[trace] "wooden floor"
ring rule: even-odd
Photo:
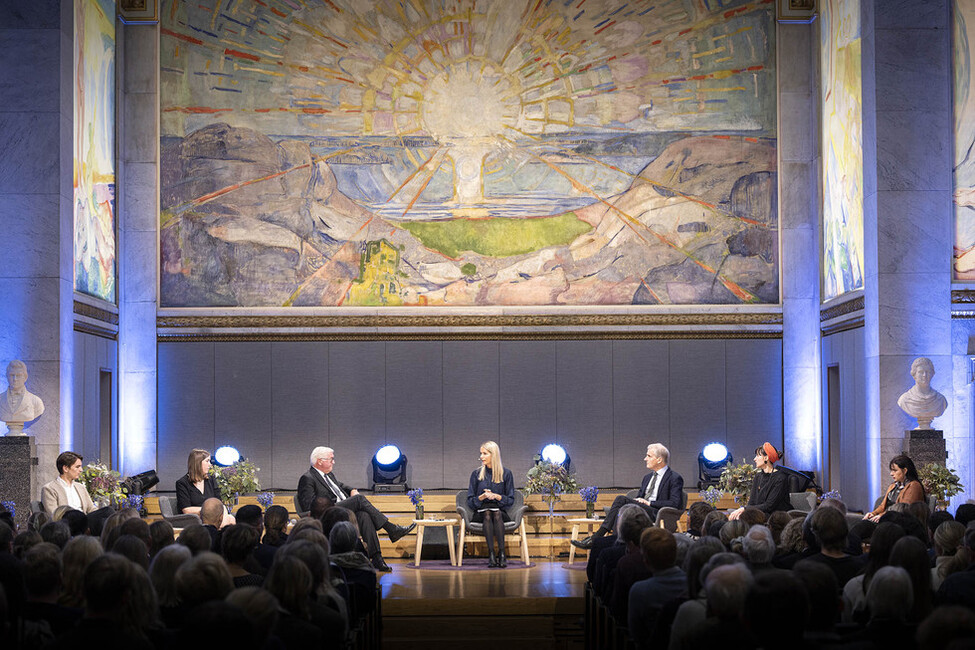
[[[478,571],[415,569],[402,562],[390,562],[394,572],[382,575],[380,581],[383,588],[383,647],[392,649],[457,647],[459,643],[470,642],[476,644],[489,640],[501,642],[506,650],[517,648],[576,650],[583,647],[583,589],[586,578],[585,571],[564,568],[561,561],[535,560],[531,568]]]

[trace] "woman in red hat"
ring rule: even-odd
[[[776,511],[787,511],[791,509],[788,478],[785,473],[777,470],[774,464],[782,458],[784,452],[777,450],[770,442],[766,442],[756,449],[754,460],[755,466],[759,470],[753,481],[749,500],[747,506],[752,506],[760,509],[768,515]],[[729,520],[737,520],[744,510],[743,506],[729,514]]]

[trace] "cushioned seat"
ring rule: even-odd
[[[185,514],[176,512],[176,496],[159,496],[158,498],[161,516],[175,528],[184,528],[193,524],[197,524],[202,523],[200,517],[195,514]]]
[[[679,519],[681,518],[686,510],[688,498],[686,492],[682,492],[681,503],[680,508],[667,507],[663,507],[658,510],[654,526],[664,528],[673,533],[677,532]],[[627,492],[625,496],[631,499],[636,499],[639,495],[639,489],[634,489]],[[604,506],[604,512],[608,514],[612,506]]]
[[[516,489],[513,504],[507,511],[512,520],[504,523],[506,541],[509,536],[516,536],[519,540],[522,559],[525,566],[529,566],[529,560],[527,540],[527,533],[523,515],[527,508],[524,502],[524,494]],[[473,522],[474,511],[467,504],[467,490],[459,491],[456,497],[456,511],[461,517],[459,539],[459,548],[456,565],[461,566],[463,561],[465,537],[467,533],[484,536],[484,528],[482,523]]]

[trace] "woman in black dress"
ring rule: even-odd
[[[488,440],[481,445],[479,456],[482,464],[480,468],[473,471],[470,480],[468,495],[468,505],[474,512],[473,521],[483,524],[488,547],[490,567],[506,567],[504,521],[512,521],[506,511],[514,502],[514,485],[511,471],[503,468],[498,443]],[[495,552],[495,539],[497,543],[497,556]]]
[[[205,500],[211,498],[221,498],[221,492],[214,477],[208,476],[211,466],[211,456],[208,451],[200,449],[193,449],[189,455],[187,463],[188,473],[176,481],[177,511],[186,514],[200,514],[201,508]]]
[[[759,470],[753,480],[750,496],[747,506],[752,506],[758,508],[768,515],[776,511],[787,511],[791,509],[791,502],[789,496],[789,484],[787,475],[775,468],[774,464],[782,458],[784,452],[777,450],[770,442],[765,442],[762,446],[758,447],[754,459],[755,466]],[[729,520],[737,520],[744,511],[743,507],[729,513]]]

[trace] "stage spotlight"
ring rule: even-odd
[[[568,468],[570,463],[570,458],[564,448],[557,444],[552,443],[545,446],[540,453],[541,459],[557,465],[561,465]]]
[[[726,446],[720,443],[714,442],[705,446],[699,455],[698,459],[699,469],[699,475],[698,488],[702,489],[706,487],[717,483],[726,466],[732,463],[733,459]]]
[[[241,455],[237,449],[231,446],[221,446],[213,453],[213,460],[216,465],[226,467],[238,462],[241,458]]]
[[[376,452],[371,461],[372,471],[372,488],[376,493],[405,492],[407,488],[406,483],[407,458],[396,445],[385,445]]]
[[[154,486],[160,482],[155,469],[152,469],[134,476],[126,478],[121,482],[120,487],[123,494],[130,495],[143,495],[147,492]]]

